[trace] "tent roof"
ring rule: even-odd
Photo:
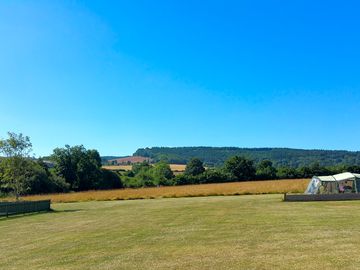
[[[354,180],[356,178],[360,178],[360,174],[350,173],[351,172],[346,172],[344,173],[338,174],[331,176],[320,176],[315,178],[317,178],[321,181],[325,181],[323,182],[330,181],[337,181]]]

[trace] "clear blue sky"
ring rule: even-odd
[[[2,0],[0,6],[0,137],[5,138],[7,131],[21,132],[31,137],[35,155],[48,155],[55,147],[80,144],[97,149],[103,155],[131,155],[138,147],[165,146],[201,146],[280,147],[359,150],[360,132],[360,4],[356,1],[183,1],[28,1]]]

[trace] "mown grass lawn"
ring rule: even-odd
[[[92,202],[53,204],[56,212],[15,217],[0,220],[0,269],[237,269],[360,269],[360,201],[336,202],[320,202],[286,203],[281,201],[282,195],[251,195],[239,196],[159,199],[149,200]]]

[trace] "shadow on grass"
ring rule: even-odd
[[[73,209],[57,210],[53,210],[53,209],[49,212],[52,213],[56,214],[61,213],[65,213],[78,212],[84,210],[82,209]]]
[[[56,210],[50,209],[49,211],[35,212],[30,213],[20,214],[5,216],[0,216],[0,222],[6,220],[11,220],[21,218],[23,218],[36,215],[51,214],[69,213],[81,211],[84,209],[72,209],[60,210]]]
[[[10,215],[8,217],[6,216],[2,216],[0,217],[0,221],[9,220],[20,218],[23,218],[36,215],[48,214],[53,212],[53,210],[48,211],[36,212],[22,214]]]

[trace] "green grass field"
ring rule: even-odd
[[[161,199],[147,200],[92,202],[53,204],[55,212],[14,217],[0,220],[0,269],[165,269],[360,269],[360,201],[336,202],[319,202],[285,203],[281,201],[282,195],[251,195],[239,196]]]

